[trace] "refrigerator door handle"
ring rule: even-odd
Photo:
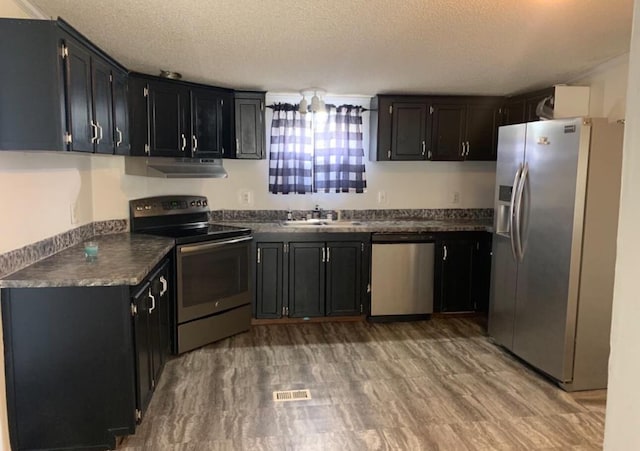
[[[516,249],[518,257],[518,261],[522,262],[524,255],[524,251],[522,241],[521,219],[522,211],[522,203],[526,180],[527,180],[529,168],[528,163],[525,163],[520,179],[516,196],[517,197],[516,201],[514,214],[515,224],[515,229],[517,232],[517,236],[515,241],[516,245]]]
[[[514,210],[517,188],[522,170],[523,169],[522,164],[519,164],[518,168],[515,175],[512,187],[510,207],[509,214],[509,235],[512,253],[515,262],[518,260],[518,257],[516,249],[515,238],[516,230],[515,232]]]

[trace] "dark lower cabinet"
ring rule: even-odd
[[[289,246],[289,281],[288,317],[316,317],[325,315],[325,270],[326,250],[324,242],[291,242]]]
[[[435,310],[444,313],[459,312],[486,311],[488,305],[491,257],[491,235],[484,232],[458,232],[445,234],[436,243],[435,285],[434,304]]]
[[[117,436],[133,434],[160,374],[168,349],[168,310],[171,298],[167,266],[165,262],[159,266],[150,277],[137,287],[119,286],[86,287],[24,288],[2,289],[2,315],[8,415],[11,446],[13,450],[49,449],[115,449]]]
[[[314,239],[325,238],[326,234],[305,234],[304,238],[290,234],[286,235],[270,234],[265,238],[256,233],[256,296],[254,306],[254,317],[261,319],[275,319],[283,317],[292,317],[297,318],[327,316],[347,316],[363,314],[367,293],[366,285],[369,279],[369,234],[346,234],[342,237],[333,236],[332,241],[314,241]]]
[[[328,242],[326,247],[327,251],[326,268],[326,316],[344,316],[362,313],[362,266],[364,246],[362,242]]]
[[[256,244],[256,301],[254,305],[254,316],[257,318],[279,318],[283,315],[284,283],[284,244],[280,242],[271,243],[269,242]]]

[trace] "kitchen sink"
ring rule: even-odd
[[[315,228],[319,227],[326,228],[342,228],[355,227],[365,225],[361,222],[357,221],[338,221],[316,220],[305,220],[301,221],[284,221],[280,223],[285,227],[300,228]]]

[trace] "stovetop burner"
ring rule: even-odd
[[[251,230],[247,228],[217,224],[208,224],[209,211],[207,207],[208,203],[206,197],[200,196],[161,196],[139,199],[130,201],[130,219],[132,232],[158,235],[173,238],[180,244],[204,241],[221,240],[251,234]]]

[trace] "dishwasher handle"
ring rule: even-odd
[[[386,244],[409,243],[434,243],[436,240],[436,236],[432,233],[374,233],[372,236],[372,242],[376,244]]]

